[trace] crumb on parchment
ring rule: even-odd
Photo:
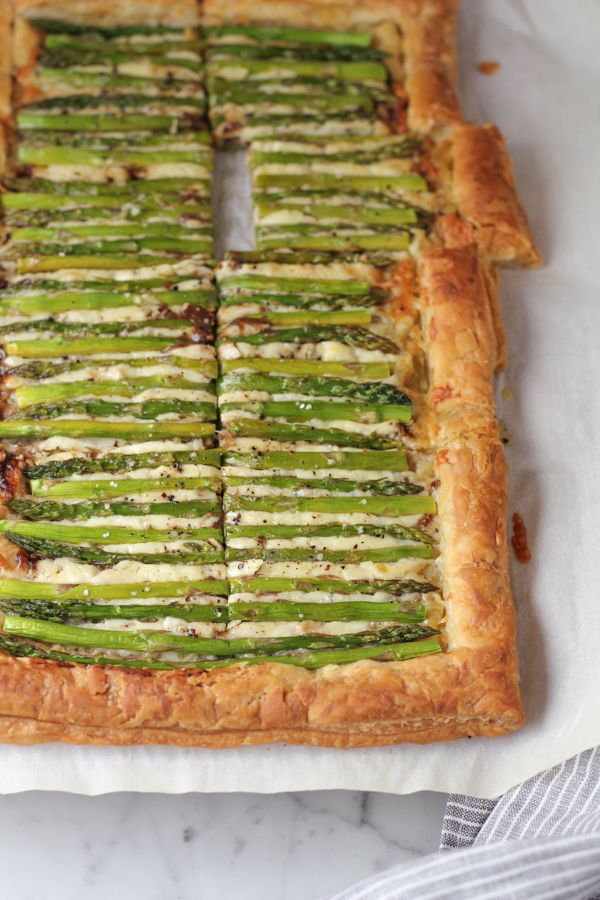
[[[494,75],[498,72],[501,66],[500,62],[489,60],[479,62],[477,66],[477,70],[482,74],[489,76]]]

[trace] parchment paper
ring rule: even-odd
[[[593,0],[464,0],[460,41],[464,108],[472,118],[497,122],[506,134],[515,164],[521,194],[547,265],[537,272],[512,272],[503,276],[503,303],[510,348],[510,365],[499,386],[499,409],[510,433],[511,505],[526,519],[533,556],[530,565],[513,564],[513,585],[519,614],[520,654],[528,723],[521,732],[501,739],[476,739],[431,746],[342,751],[284,747],[215,751],[160,748],[77,748],[53,744],[31,747],[0,746],[0,792],[51,789],[91,794],[121,790],[174,792],[197,791],[277,791],[343,788],[406,793],[422,789],[465,792],[491,798],[542,769],[600,742],[600,474],[600,322],[598,225],[600,205],[599,162],[600,2]],[[221,161],[222,189],[237,199],[228,228],[240,247],[250,245],[243,231],[249,208],[239,193],[234,156]],[[493,78],[479,74],[475,66],[482,60],[499,60],[502,68]]]

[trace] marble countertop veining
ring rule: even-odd
[[[0,853],[3,894],[15,900],[101,900],[116,896],[160,900],[316,900],[373,873],[437,850],[446,795],[426,792],[405,796],[358,792],[324,791],[269,795],[247,794],[195,794],[173,795],[122,793],[91,797],[55,792],[31,792],[0,797]]]

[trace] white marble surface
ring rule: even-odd
[[[54,792],[32,792],[0,797],[0,850],[1,894],[14,900],[101,900],[124,897],[156,900],[315,900],[380,870],[437,850],[446,795],[433,792],[401,796],[374,793],[318,792],[271,795],[244,794],[170,795],[124,793],[90,797]]]

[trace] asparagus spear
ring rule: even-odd
[[[353,601],[346,602],[310,603],[298,602],[272,602],[266,603],[230,602],[228,608],[229,621],[252,621],[285,622],[289,621],[342,622],[357,621],[411,623],[417,624],[423,621],[426,609],[422,605],[413,611],[405,609],[394,602]]]
[[[227,276],[219,279],[219,289],[222,294],[226,294],[231,290],[243,290],[277,292],[283,292],[314,293],[326,295],[363,295],[368,294],[371,288],[367,281],[347,279],[281,277],[250,273],[246,273],[239,275]]]
[[[75,503],[43,502],[32,500],[10,500],[6,505],[11,511],[27,519],[56,521],[69,520],[85,520],[94,517],[164,515],[179,517],[198,517],[209,514],[218,514],[219,508],[212,500],[176,501],[167,498],[163,502],[135,503],[124,501],[110,503],[102,501],[87,501]]]
[[[44,601],[58,604],[76,602],[88,603],[93,601],[147,599],[177,599],[182,601],[191,599],[200,594],[204,594],[222,597],[228,597],[228,582],[222,579],[208,578],[199,580],[166,582],[140,582],[102,585],[84,584],[53,584],[20,580],[0,579],[0,599],[11,600]]]
[[[181,78],[165,79],[164,75],[153,76],[149,74],[145,76],[135,76],[124,74],[113,74],[109,72],[80,71],[48,66],[39,66],[36,74],[38,83],[45,87],[59,85],[65,85],[69,88],[96,90],[109,94],[121,91],[138,93],[147,92],[150,96],[173,95],[177,96],[184,95],[188,96],[199,93],[199,85],[197,81],[190,81],[181,73]]]
[[[421,176],[413,174],[401,175],[337,175],[332,173],[312,172],[307,172],[299,174],[275,174],[258,172],[254,178],[255,187],[266,190],[280,189],[293,191],[307,189],[329,190],[338,192],[351,191],[357,193],[364,191],[371,192],[418,192],[427,190],[427,183]]]
[[[203,72],[203,64],[200,60],[188,54],[179,56],[171,53],[149,54],[145,45],[136,59],[131,59],[129,48],[125,51],[117,46],[113,47],[109,45],[99,46],[79,44],[71,48],[67,47],[47,48],[41,58],[42,64],[52,68],[70,68],[74,66],[87,67],[103,66],[108,67],[107,71],[113,70],[119,73],[119,65],[133,62],[146,63],[153,66],[171,69],[183,69],[189,72]]]
[[[145,202],[159,194],[165,193],[172,196],[181,195],[191,198],[203,193],[208,183],[191,177],[164,177],[150,180],[135,180],[120,184],[105,182],[93,182],[73,180],[67,181],[54,181],[42,178],[24,179],[8,179],[7,187],[12,190],[37,191],[63,197],[75,197],[79,200],[92,197],[109,198],[118,197],[137,202],[141,198]],[[162,203],[162,197],[156,201]]]
[[[363,206],[354,206],[338,204],[312,204],[304,209],[298,209],[295,205],[282,203],[265,203],[255,205],[259,221],[264,226],[264,220],[271,216],[282,212],[293,215],[295,213],[304,220],[308,217],[316,221],[329,220],[333,222],[346,224],[350,222],[365,225],[381,226],[386,225],[397,226],[418,224],[419,217],[414,207],[401,207],[392,209]]]
[[[332,428],[322,429],[295,423],[293,424],[252,419],[239,419],[227,423],[227,427],[230,433],[239,437],[253,437],[283,441],[293,441],[312,442],[343,447],[362,447],[379,450],[396,449],[396,441],[386,437],[374,434],[366,435]],[[0,438],[2,435],[2,423],[0,423]]]
[[[316,61],[351,61],[355,62],[381,60],[387,55],[382,51],[370,48],[359,49],[342,45],[334,46],[319,45],[314,47],[305,44],[300,46],[292,44],[261,44],[220,43],[209,46],[208,60],[223,59],[230,59],[233,65],[238,60],[252,59],[275,60],[293,60],[298,59]],[[334,79],[325,79],[324,87],[329,87],[328,83]],[[208,93],[212,95],[210,80]]]
[[[190,622],[209,622],[226,623],[228,619],[228,607],[209,604],[184,605],[173,603],[157,605],[136,605],[132,604],[122,605],[71,603],[50,603],[42,601],[20,600],[0,601],[0,610],[21,617],[28,617],[57,622],[79,621],[88,622],[117,619],[148,621],[158,621],[168,616]],[[401,618],[383,619],[378,615],[373,621],[403,622],[408,620]]]
[[[257,236],[256,245],[259,250],[264,250],[284,248],[288,250],[306,250],[329,251],[350,250],[358,252],[364,252],[381,250],[388,251],[405,251],[409,249],[411,239],[409,233],[404,231],[394,234],[362,234],[357,231],[346,233],[307,235],[290,233],[290,226],[282,229],[282,234],[271,235],[268,229],[260,228]]]
[[[270,373],[281,373],[287,375],[306,375],[311,377],[324,376],[385,380],[392,375],[393,367],[389,362],[360,363],[348,362],[325,362],[317,360],[255,358],[242,358],[240,359],[221,359],[221,370],[225,373],[248,369],[254,371]]]
[[[31,419],[51,419],[71,415],[105,416],[124,417],[130,416],[142,420],[149,419],[153,420],[162,415],[176,413],[182,416],[194,416],[196,421],[213,421],[217,418],[215,404],[181,400],[150,400],[139,403],[130,403],[112,402],[101,399],[90,399],[88,400],[77,400],[54,405],[37,405],[28,408],[27,415]],[[7,422],[18,421],[26,414],[16,413]]]
[[[408,558],[421,558],[428,559],[433,558],[434,554],[431,547],[420,545],[377,548],[372,548],[361,550],[350,549],[334,550],[311,548],[278,548],[274,549],[261,547],[240,549],[228,547],[225,553],[225,561],[230,562],[259,559],[263,562],[290,561],[312,561],[349,564],[359,564],[363,562],[386,563],[391,563]]]
[[[75,474],[89,474],[100,472],[122,473],[132,471],[136,469],[163,466],[192,465],[202,465],[220,468],[221,449],[210,449],[208,450],[162,451],[158,452],[110,454],[104,456],[67,458],[29,465],[25,470],[25,474],[29,479],[50,478],[62,478]]]
[[[141,652],[163,652],[173,650],[180,652],[216,656],[235,656],[260,650],[270,653],[301,649],[354,648],[403,640],[412,639],[413,629],[396,626],[377,631],[344,635],[306,635],[277,638],[235,638],[231,639],[191,637],[158,632],[148,632],[116,631],[67,625],[11,615],[5,618],[3,629],[6,633],[61,645],[116,650],[127,650]]]
[[[162,376],[127,380],[127,382],[101,381],[62,382],[40,385],[19,387],[14,390],[19,408],[22,409],[46,403],[53,403],[64,399],[91,396],[116,396],[133,397],[139,393],[153,388],[162,389],[183,389],[197,392],[209,389],[210,385],[187,380],[177,377]]]
[[[327,578],[260,578],[230,579],[230,593],[254,593],[258,594],[269,593],[281,593],[297,591],[306,592],[316,591],[330,593],[352,594],[357,593],[372,595],[383,592],[396,596],[402,596],[419,593],[428,593],[439,589],[433,584],[411,580],[384,580],[350,581]]]
[[[356,82],[363,84],[367,82],[387,82],[387,71],[385,66],[377,61],[330,61],[308,60],[267,60],[243,58],[235,61],[235,70],[241,74],[232,80],[249,79],[261,79],[275,76],[281,80],[305,76],[317,78],[332,77],[343,81]],[[232,61],[228,59],[210,58],[206,67],[210,76],[229,78],[228,72],[233,66]]]
[[[336,513],[340,514],[355,513],[392,517],[432,513],[436,512],[436,502],[431,496],[372,496],[368,497],[360,496],[345,497],[333,496],[318,497],[278,496],[251,497],[247,496],[234,496],[226,494],[224,504],[227,511],[292,512]]]
[[[402,540],[408,540],[428,544],[433,543],[433,538],[428,534],[420,529],[399,525],[370,525],[366,524],[352,525],[334,523],[330,524],[304,525],[274,525],[270,523],[264,523],[260,525],[231,525],[226,522],[225,526],[228,540],[246,537],[272,539],[286,539],[300,537],[329,537],[333,536],[346,537],[362,536],[391,537]]]
[[[249,656],[204,660],[194,663],[187,662],[182,663],[144,658],[133,658],[93,656],[86,656],[53,650],[19,639],[0,634],[0,649],[16,657],[38,657],[65,663],[84,665],[115,665],[127,668],[138,668],[162,670],[171,670],[181,668],[207,670],[237,665],[286,664],[314,670],[329,665],[341,665],[367,659],[379,661],[394,661],[405,660],[442,651],[438,637],[398,644],[380,644],[369,647],[308,652],[296,655],[258,656]]]
[[[393,385],[377,382],[356,382],[324,377],[280,377],[259,374],[239,373],[225,374],[218,382],[218,394],[234,391],[260,391],[275,394],[283,394],[288,393],[348,398],[381,404],[397,404],[411,406],[411,401],[408,396]]]
[[[0,521],[0,533],[66,544],[83,542],[89,544],[133,544],[153,542],[162,542],[166,543],[185,540],[195,541],[222,540],[221,528],[207,527],[184,529],[137,529],[118,526],[109,526],[105,527],[55,524],[44,522],[19,522],[5,519]]]
[[[272,312],[265,310],[259,313],[246,315],[242,318],[247,322],[255,322],[261,325],[266,322],[275,326],[288,326],[303,325],[308,322],[312,324],[344,325],[367,326],[371,324],[373,316],[370,310],[356,309],[349,311],[314,311]]]
[[[317,310],[320,306],[330,311],[335,310],[376,307],[385,300],[386,296],[374,291],[367,295],[349,296],[341,296],[314,294],[289,294],[279,293],[273,294],[264,292],[258,293],[251,292],[231,293],[225,295],[221,298],[220,307],[225,308],[245,304],[257,305],[269,309],[280,306],[287,307],[289,306],[306,310]]]
[[[311,164],[315,162],[323,163],[350,162],[361,164],[367,164],[411,157],[420,147],[420,142],[411,140],[404,140],[394,144],[377,145],[364,148],[360,146],[352,150],[329,151],[325,144],[320,152],[279,149],[273,150],[263,150],[252,148],[250,156],[250,162],[253,167],[268,164]]]
[[[404,471],[409,467],[405,452],[401,450],[363,450],[359,452],[334,450],[326,452],[292,451],[259,451],[250,453],[232,452],[224,452],[223,465],[237,465],[255,469],[303,469],[314,470],[331,468],[357,470],[373,470],[397,472]]]
[[[206,545],[191,543],[186,545],[187,549],[180,549],[170,552],[166,550],[156,553],[150,553],[106,551],[95,548],[91,548],[39,539],[7,531],[4,536],[37,558],[71,558],[100,566],[114,565],[126,561],[135,561],[145,564],[217,563],[223,561],[223,550],[214,548],[206,549]]]
[[[41,243],[49,241],[68,240],[72,238],[101,237],[113,238],[123,236],[133,236],[138,247],[147,246],[139,239],[145,237],[158,237],[163,238],[167,233],[171,239],[191,240],[200,238],[210,234],[211,228],[182,227],[170,222],[167,229],[165,223],[147,224],[134,223],[116,224],[63,224],[56,226],[13,228],[11,235],[12,241],[33,241]]]
[[[82,255],[58,254],[54,256],[26,256],[17,258],[15,267],[17,274],[27,274],[41,272],[54,272],[67,269],[118,270],[138,269],[147,267],[172,264],[173,260],[172,256],[137,255],[124,253],[118,256],[112,256],[99,253],[95,255],[91,254]]]
[[[137,56],[160,56],[170,53],[184,54],[187,50],[198,55],[203,48],[203,42],[196,39],[185,39],[181,38],[162,41],[156,41],[140,40],[139,34],[135,36],[135,40],[122,40],[109,42],[97,35],[88,34],[84,45],[86,52],[90,52],[110,59],[114,53],[125,54],[133,59]],[[44,44],[45,50],[68,50],[75,56],[82,47],[82,43],[79,37],[65,34],[54,34],[46,37]]]
[[[276,107],[282,107],[288,109],[301,108],[306,115],[308,110],[347,112],[357,111],[372,112],[375,107],[374,99],[367,94],[346,94],[348,95],[280,92],[264,92],[254,89],[236,86],[230,90],[212,96],[212,104],[213,108],[231,104],[237,104],[245,106],[259,106],[263,104],[268,104],[270,115],[276,114]]]
[[[164,356],[149,354],[146,358],[113,359],[109,357],[91,360],[86,358],[80,359],[69,359],[65,362],[55,363],[44,360],[36,360],[11,368],[11,375],[16,377],[31,378],[47,378],[92,367],[107,367],[126,364],[128,368],[144,368],[161,365],[172,366],[185,369],[192,369],[203,374],[209,379],[218,375],[216,359],[199,359],[183,357],[175,354]]]
[[[226,475],[227,487],[247,486],[251,487],[269,486],[281,489],[304,490],[326,490],[332,493],[355,492],[392,496],[421,493],[423,489],[420,485],[406,481],[392,481],[384,479],[373,481],[357,481],[349,479],[329,478],[312,478],[302,479],[295,476],[258,476],[254,475],[244,476]]]
[[[136,441],[174,437],[213,437],[215,430],[214,424],[194,421],[154,421],[124,422],[120,421],[80,419],[57,419],[50,421],[30,419],[11,419],[0,422],[0,439],[22,439],[33,438],[44,439],[56,436],[67,436],[73,438],[99,438],[126,439]]]
[[[157,478],[136,478],[85,480],[50,481],[35,479],[30,480],[31,493],[33,497],[56,498],[106,499],[151,492],[165,492],[181,490],[217,490],[220,483],[218,478],[210,477],[161,476]]]
[[[26,358],[41,359],[57,358],[71,356],[98,356],[104,354],[119,354],[124,355],[129,353],[149,351],[162,351],[169,350],[181,342],[176,338],[157,336],[116,337],[97,337],[91,336],[86,338],[30,340],[7,341],[5,345],[6,355]]]
[[[185,150],[172,150],[159,148],[153,152],[148,150],[143,151],[128,149],[99,150],[76,147],[54,146],[50,145],[38,146],[21,143],[17,149],[17,159],[19,163],[37,166],[72,165],[106,166],[111,165],[147,166],[164,163],[192,163],[205,166],[208,172],[210,168],[210,157],[206,154],[199,154],[196,147]]]
[[[252,334],[243,334],[237,335],[233,338],[221,338],[221,343],[224,339],[233,340],[237,343],[245,343],[258,346],[272,342],[307,343],[312,343],[324,341],[334,341],[371,350],[377,350],[385,353],[396,354],[400,351],[398,346],[388,338],[359,327],[307,325],[293,328],[265,331]]]
[[[289,28],[283,27],[239,25],[206,26],[205,31],[209,39],[224,37],[236,37],[240,36],[262,42],[272,41],[295,44],[322,44],[334,46],[351,46],[359,48],[369,48],[372,38],[368,32],[352,32]]]
[[[29,321],[24,323],[14,322],[7,325],[0,326],[0,335],[13,335],[17,333],[41,332],[77,336],[89,335],[93,337],[104,335],[116,335],[120,337],[139,332],[144,332],[150,329],[185,331],[193,324],[192,320],[184,318],[162,318],[156,321],[141,320],[129,322],[64,322],[51,319],[41,319]]]
[[[215,300],[213,292],[209,290],[174,291],[164,290],[145,294],[103,291],[59,291],[53,294],[45,292],[26,295],[0,295],[0,314],[18,313],[27,316],[39,314],[53,315],[74,310],[92,310],[124,307],[132,305],[149,306],[153,304],[169,306],[187,305],[207,309],[215,307]]]
[[[219,408],[222,414],[236,410],[266,418],[284,418],[290,421],[308,421],[312,420],[333,421],[342,420],[350,422],[377,423],[392,421],[407,423],[411,418],[411,407],[406,405],[392,404],[382,404],[352,403],[311,400],[301,400],[297,401],[233,402],[222,403]]]
[[[175,134],[179,130],[183,131],[198,124],[192,116],[177,117],[168,115],[125,114],[116,119],[113,115],[95,114],[73,114],[59,115],[43,112],[19,112],[16,118],[19,131],[37,130],[71,132],[88,132],[101,133],[149,131]]]

